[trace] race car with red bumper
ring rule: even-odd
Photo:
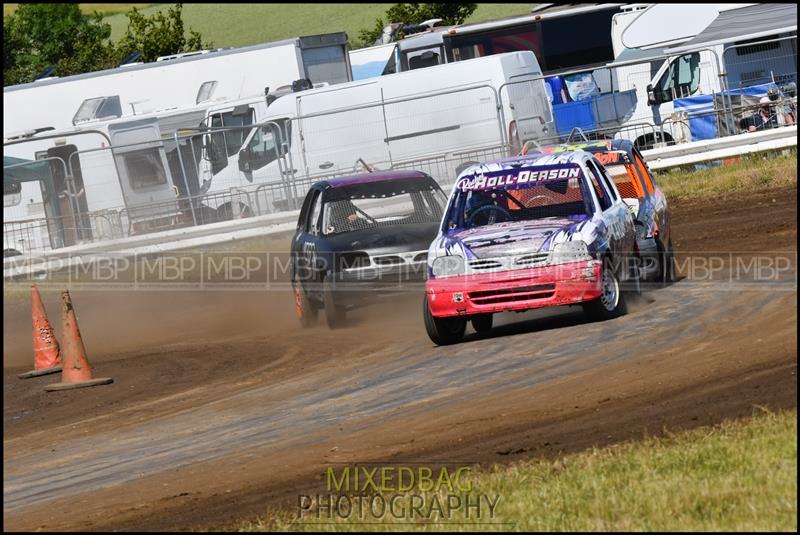
[[[548,146],[532,149],[544,153],[555,153],[567,151],[582,150],[592,153],[604,166],[606,170],[613,179],[618,190],[633,214],[639,252],[642,258],[641,274],[642,280],[657,282],[667,284],[675,280],[675,262],[672,242],[670,210],[666,197],[658,185],[639,151],[629,139],[614,139]],[[526,145],[522,150],[522,154],[526,154],[531,145]]]
[[[531,154],[475,165],[463,171],[454,185],[438,234],[428,250],[428,273],[423,309],[426,331],[433,342],[440,345],[458,342],[464,335],[468,321],[478,333],[491,329],[493,314],[505,311],[519,311],[552,306],[581,304],[588,314],[599,319],[612,318],[626,313],[624,291],[631,287],[638,289],[639,261],[633,217],[603,166],[589,152],[577,151],[554,154]]]

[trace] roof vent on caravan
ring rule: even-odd
[[[96,97],[87,99],[83,101],[72,120],[73,125],[75,125],[101,119],[121,117],[122,113],[120,99],[118,95],[112,95],[114,96]]]
[[[310,79],[306,78],[302,78],[292,82],[291,87],[293,92],[298,92],[313,88],[314,86]]]
[[[193,56],[197,55],[206,54],[211,52],[216,51],[216,49],[212,50],[207,49],[203,50],[189,52],[174,54],[173,55],[161,56],[156,59],[157,62],[170,60]]]
[[[210,80],[202,83],[198,91],[196,98],[196,104],[210,100],[218,84],[217,80]]]
[[[53,76],[55,72],[55,66],[48,66],[34,78],[34,82],[39,81],[48,80],[53,78],[57,78],[57,76]]]
[[[124,58],[118,65],[118,67],[133,65],[142,64],[138,61],[142,56],[142,52],[138,51],[134,51]]]

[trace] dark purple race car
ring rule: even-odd
[[[328,326],[334,328],[343,324],[348,309],[416,287],[421,290],[426,274],[427,249],[436,234],[446,200],[446,196],[433,178],[424,173],[415,171],[376,172],[321,181],[312,186],[303,203],[292,245],[292,280],[296,311],[303,326],[311,326],[316,322],[318,311],[323,308]]]

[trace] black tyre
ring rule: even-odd
[[[487,313],[488,314],[483,314],[472,316],[471,321],[472,326],[474,330],[478,333],[484,333],[489,331],[492,329],[493,321],[493,314]]]
[[[303,328],[308,328],[316,325],[318,317],[318,310],[309,300],[299,283],[293,283],[293,292],[295,308],[297,316]]]
[[[591,318],[595,320],[605,320],[614,318],[625,315],[627,311],[624,292],[622,291],[618,276],[613,267],[613,263],[606,259],[604,262],[601,276],[602,278],[602,293],[598,298],[583,304],[584,312]]]
[[[467,321],[465,317],[437,318],[431,315],[426,293],[423,302],[423,312],[426,331],[430,339],[437,345],[449,345],[461,341],[465,332]]]
[[[671,240],[671,238],[665,250],[660,253],[660,275],[659,279],[663,286],[675,282],[675,265],[674,252]]]
[[[332,279],[332,277],[329,273],[325,278],[323,285],[323,296],[326,320],[327,325],[331,329],[339,328],[344,325],[346,318],[346,308],[336,304],[334,297],[334,293]]]

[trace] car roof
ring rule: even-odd
[[[415,171],[378,171],[334,178],[321,181],[315,184],[314,187],[332,188],[336,188],[359,184],[363,184],[376,183],[394,180],[421,178],[427,178],[428,175],[420,171]]]
[[[606,140],[588,141],[576,143],[568,143],[549,145],[534,150],[538,152],[550,153],[561,152],[565,150],[580,150],[592,153],[622,150],[621,151],[631,152],[634,146],[630,140],[624,139],[614,139],[612,140]]]
[[[591,154],[581,150],[571,150],[552,153],[532,152],[527,154],[508,157],[493,160],[473,165],[463,171],[461,175],[469,174],[468,172],[486,171],[488,169],[503,169],[520,166],[531,167],[563,164],[572,163],[578,163],[592,157]]]

